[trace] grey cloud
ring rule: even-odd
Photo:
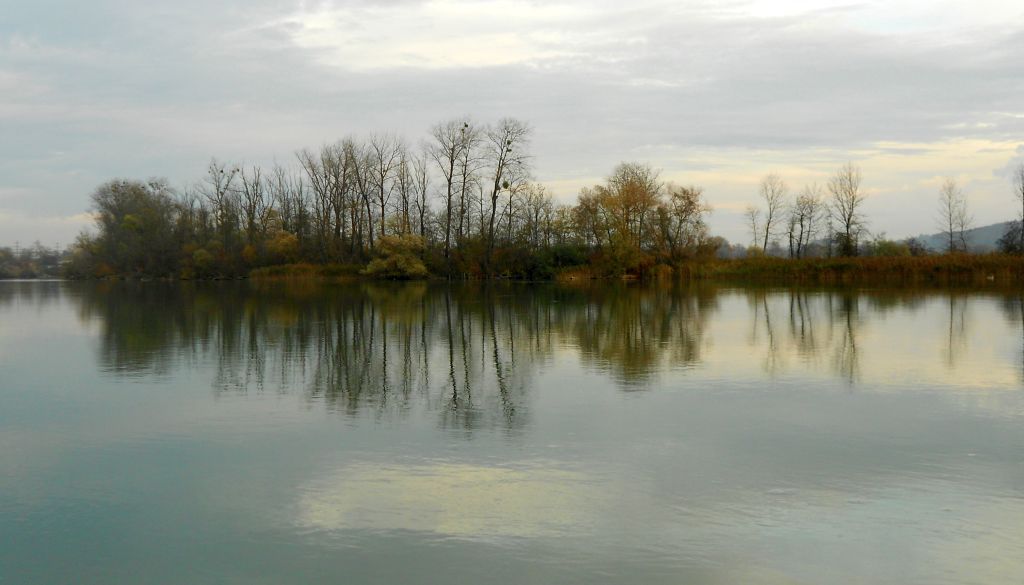
[[[300,3],[254,2],[207,3],[194,0],[159,7],[115,0],[87,4],[50,0],[15,7],[0,26],[0,84],[25,84],[0,106],[0,134],[10,138],[0,142],[0,189],[16,194],[0,201],[0,207],[27,213],[70,215],[81,211],[91,188],[111,176],[165,175],[178,184],[195,178],[210,155],[235,160],[286,158],[297,148],[379,128],[404,133],[415,142],[434,121],[466,113],[484,121],[508,114],[528,119],[537,129],[535,147],[539,179],[569,181],[602,176],[618,159],[646,157],[679,161],[686,171],[685,150],[733,150],[739,158],[749,149],[789,151],[861,149],[882,141],[923,143],[954,138],[1018,140],[1024,130],[1024,118],[1004,115],[1022,112],[1019,97],[1024,91],[1024,63],[1018,58],[1024,35],[1019,25],[964,31],[954,39],[925,33],[889,34],[860,32],[832,24],[836,11],[856,11],[852,6],[799,17],[761,19],[742,15],[742,4],[726,10],[703,5],[683,11],[668,3],[638,3],[634,9],[590,9],[576,22],[551,24],[552,47],[563,32],[579,42],[567,54],[510,65],[432,70],[404,66],[357,71],[342,64],[325,65],[326,49],[296,47],[285,19]],[[388,6],[412,6],[419,3],[398,1]]]

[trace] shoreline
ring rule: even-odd
[[[364,267],[354,264],[281,264],[255,268],[242,275],[222,275],[200,278],[141,275],[113,275],[92,279],[56,279],[61,280],[170,281],[311,281],[333,282],[432,281],[469,282],[556,282],[564,284],[671,281],[767,284],[891,284],[895,285],[948,284],[1001,285],[1024,284],[1024,256],[1001,254],[970,255],[956,254],[936,256],[895,257],[810,258],[800,259],[761,257],[757,258],[685,261],[673,266],[659,264],[623,274],[600,274],[592,264],[562,268],[549,279],[525,279],[499,275],[491,278],[454,278],[436,275],[412,279],[392,279],[375,277],[363,273]],[[53,278],[23,279],[16,280],[54,280]]]

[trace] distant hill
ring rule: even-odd
[[[1006,231],[1012,222],[1003,222],[971,229],[966,232],[970,252],[989,252],[997,249],[997,241]],[[925,235],[920,235],[916,237],[924,246],[934,251],[945,251],[948,242],[946,234],[940,233]]]

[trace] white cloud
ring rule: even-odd
[[[467,539],[520,538],[563,535],[588,530],[609,498],[607,494],[596,488],[594,480],[579,473],[533,462],[524,465],[493,467],[443,462],[413,465],[351,464],[331,475],[303,487],[296,511],[296,522],[304,528],[331,531],[362,529],[427,532]]]
[[[343,6],[321,5],[312,9],[303,8],[275,24],[285,29],[299,48],[318,50],[324,62],[351,70],[410,67],[431,69],[500,66],[579,56],[581,46],[586,44],[586,35],[572,32],[573,24],[585,19],[591,11],[558,3],[538,4],[508,1],[478,2],[441,0],[429,2],[376,6]]]

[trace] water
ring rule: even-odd
[[[249,283],[197,285],[0,282],[0,583],[826,583],[1024,583],[1024,296],[1019,293],[726,288],[386,285],[259,287]]]

